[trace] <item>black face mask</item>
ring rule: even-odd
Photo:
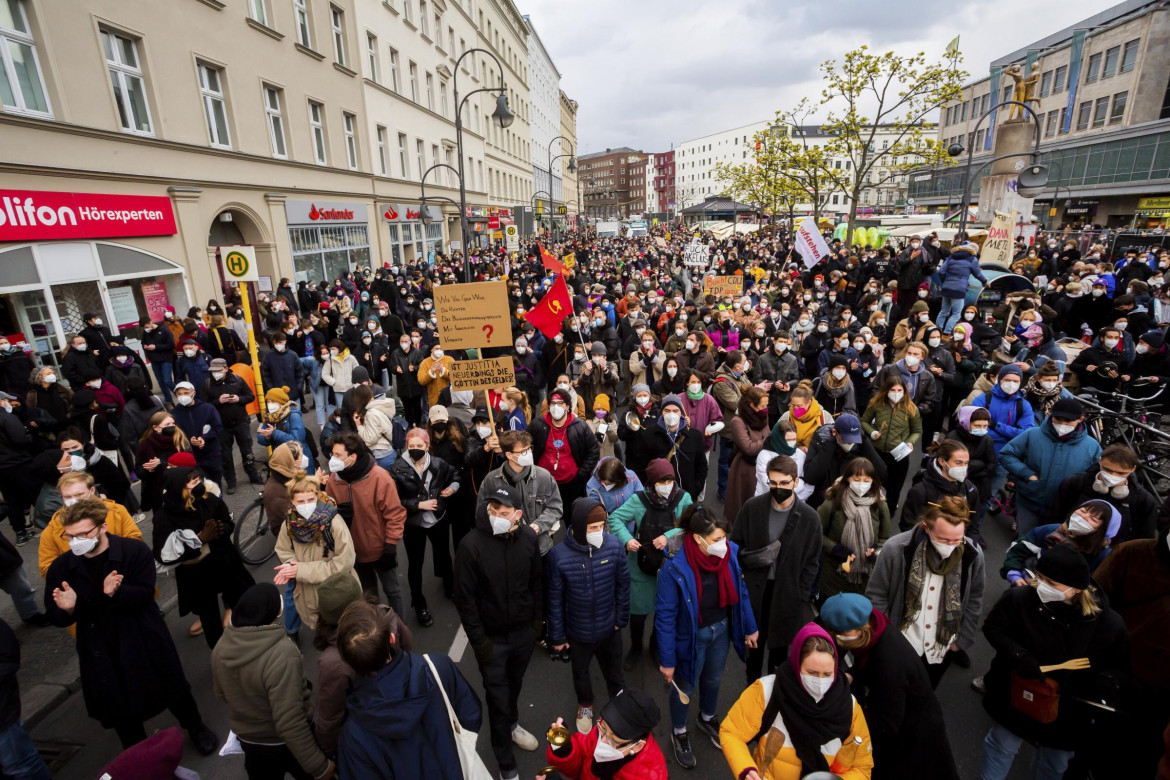
[[[197,485],[191,489],[191,495],[195,497],[200,497],[204,495],[205,491],[205,487],[203,482],[201,482]]]
[[[421,462],[425,458],[426,454],[426,450],[420,449],[409,449],[408,452],[411,458],[416,462]]]
[[[437,422],[432,424],[432,429],[434,433],[441,434],[445,434],[448,429],[449,423],[445,422]]]
[[[161,433],[166,436],[173,436],[176,431],[176,425],[170,425],[162,428]]]
[[[781,504],[787,501],[793,494],[794,490],[790,488],[771,487],[769,491],[772,498],[776,503]]]

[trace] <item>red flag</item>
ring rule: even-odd
[[[548,338],[553,339],[561,329],[563,321],[572,313],[572,301],[563,276],[558,276],[548,293],[525,316],[525,320],[537,328]]]
[[[565,265],[543,247],[543,246],[539,246],[543,267],[558,274],[563,274],[565,270]]]

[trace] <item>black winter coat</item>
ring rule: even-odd
[[[600,447],[595,435],[583,420],[574,418],[567,425],[567,437],[570,451],[578,470],[574,479],[582,485],[591,477],[600,459]],[[538,417],[529,424],[528,431],[532,438],[532,444],[534,463],[539,464],[550,437],[551,427],[543,417]]]
[[[33,362],[26,353],[21,350],[14,348],[6,354],[0,354],[0,390],[23,399],[29,388],[29,378],[34,367]]]
[[[0,619],[0,729],[7,729],[19,720],[21,712],[21,705],[17,675],[21,660],[20,643],[11,627]]]
[[[1093,486],[1100,468],[1095,465],[1086,472],[1074,475],[1062,481],[1053,502],[1044,518],[1044,523],[1063,523],[1080,506],[1086,501],[1094,499],[1106,500],[1117,509],[1121,516],[1120,528],[1111,545],[1115,547],[1125,541],[1142,538],[1153,539],[1157,534],[1158,503],[1156,498],[1140,485],[1135,476],[1131,475],[1127,483],[1129,495],[1120,499],[1109,493],[1098,493]]]
[[[98,376],[102,375],[101,365],[103,365],[93,353],[94,346],[87,342],[87,352],[79,352],[71,347],[61,361],[61,370],[64,377],[69,383],[71,388],[75,391],[85,386],[83,375],[92,371]]]
[[[956,496],[965,499],[970,510],[975,511],[979,508],[980,492],[970,479],[965,479],[962,483],[944,478],[936,466],[938,458],[928,457],[914,477],[912,485],[903,504],[899,527],[901,531],[910,530],[918,521],[928,504],[937,502],[944,496]]]
[[[427,470],[430,479],[429,486],[424,484],[423,478],[415,469],[408,454],[404,452],[390,467],[389,472],[396,485],[400,502],[407,511],[406,524],[417,526],[421,524],[421,516],[425,510],[420,510],[418,506],[419,502],[434,499],[439,503],[433,513],[439,521],[443,520],[446,513],[447,498],[440,496],[440,492],[459,479],[453,467],[439,457],[431,456]]]
[[[786,648],[800,629],[813,618],[812,598],[822,558],[823,529],[817,512],[799,498],[795,498],[784,530],[779,537],[781,544],[775,563],[775,576],[769,616],[761,615],[770,567],[749,568],[744,562],[744,554],[764,548],[772,542],[768,530],[772,500],[769,493],[748,499],[740,508],[729,538],[739,547],[740,562],[752,609],[758,625],[768,624],[767,635],[760,640],[773,648]]]
[[[690,494],[693,500],[697,500],[706,483],[708,471],[708,453],[704,450],[703,437],[701,432],[688,427],[672,442],[659,416],[644,427],[638,434],[640,443],[643,446],[646,466],[652,459],[663,458],[670,461],[678,478],[678,484]],[[634,471],[644,483],[647,478],[643,466],[643,472]]]
[[[0,412],[0,469],[7,469],[27,466],[31,459],[34,444],[32,439],[20,418],[16,414]]]
[[[535,624],[543,621],[543,570],[536,532],[523,520],[517,529],[505,534],[493,535],[487,515],[483,513],[482,517],[476,516],[476,527],[461,540],[454,562],[454,601],[470,645],[474,648],[488,641],[502,641],[534,630]]]
[[[107,555],[96,582],[91,576],[83,558],[72,554],[59,556],[50,566],[45,576],[45,613],[56,626],[76,625],[82,690],[88,715],[108,729],[128,718],[144,721],[160,713],[177,694],[190,689],[162,613],[154,599],[156,575],[155,562],[149,548],[141,541],[110,535]],[[65,582],[77,592],[78,602],[72,614],[58,609],[51,594]],[[125,579],[111,598],[103,594],[104,576],[115,570]]]
[[[1094,726],[1101,711],[1076,700],[1085,699],[1117,707],[1117,691],[1130,670],[1130,646],[1124,622],[1108,605],[1108,598],[1098,589],[1096,598],[1104,608],[1099,615],[1083,617],[1079,607],[1062,603],[1043,604],[1033,587],[1011,587],[1004,593],[986,618],[983,631],[996,653],[985,679],[984,707],[995,720],[1017,735],[1040,746],[1070,751],[1078,748],[1085,740],[1094,741],[1100,733]],[[1067,660],[1086,657],[1090,659],[1090,670],[1058,671],[1048,674],[1061,686],[1057,720],[1043,724],[1019,712],[1011,703],[1011,676],[1013,670],[1027,674],[1029,667],[1062,663]]]
[[[169,328],[162,325],[158,325],[148,332],[144,330],[141,339],[145,354],[150,363],[174,363],[176,346],[174,337]],[[147,344],[156,347],[152,350],[146,349]]]
[[[287,347],[283,353],[273,350],[265,353],[260,364],[262,386],[267,390],[283,387],[288,388],[289,399],[296,400],[302,397],[302,390],[305,374],[305,370],[300,361],[300,357]],[[303,347],[304,337],[299,340]],[[293,346],[291,338],[288,345]]]
[[[859,457],[868,460],[873,467],[879,480],[884,482],[887,476],[887,468],[868,437],[863,437],[861,442],[847,452],[842,449],[831,434],[829,426],[821,426],[813,436],[809,445],[802,476],[805,483],[814,486],[814,492],[809,498],[810,504],[817,505],[827,489],[841,475],[846,464],[851,460]]]
[[[229,370],[222,380],[216,380],[213,376],[208,378],[203,386],[201,394],[202,400],[214,407],[218,413],[223,426],[235,426],[242,422],[246,423],[250,420],[245,407],[256,400],[253,390],[242,378]],[[219,398],[223,395],[237,396],[240,400],[222,404]],[[184,430],[190,438],[192,432]]]
[[[391,351],[387,360],[389,373],[392,380],[395,380],[398,396],[405,400],[412,400],[421,397],[424,390],[418,380],[418,374],[419,366],[426,356],[421,350],[412,348],[409,352],[404,352],[399,346]]]

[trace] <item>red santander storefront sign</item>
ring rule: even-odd
[[[177,231],[171,201],[167,197],[43,191],[0,190],[0,242],[50,240],[91,239],[119,237],[174,235]]]

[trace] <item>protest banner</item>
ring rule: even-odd
[[[684,264],[688,266],[708,266],[710,254],[707,245],[697,241],[687,245],[684,255]]]
[[[1012,214],[996,211],[992,221],[988,227],[987,234],[979,254],[980,263],[996,263],[1006,266],[1010,265],[1014,254],[1014,246],[1012,234]]]
[[[435,308],[438,320],[439,341],[442,347],[448,350],[507,345],[511,344],[511,329],[506,281],[496,281],[436,286],[433,291]]]
[[[810,215],[802,222],[796,234],[794,248],[803,258],[806,267],[812,267],[824,257],[830,254],[830,250],[815,221]]]
[[[451,367],[451,381],[453,391],[463,391],[507,387],[515,384],[515,380],[512,359],[507,357],[477,360],[456,360]]]
[[[743,276],[709,276],[704,279],[704,294],[714,295],[717,299],[728,295],[738,297],[743,293]]]

